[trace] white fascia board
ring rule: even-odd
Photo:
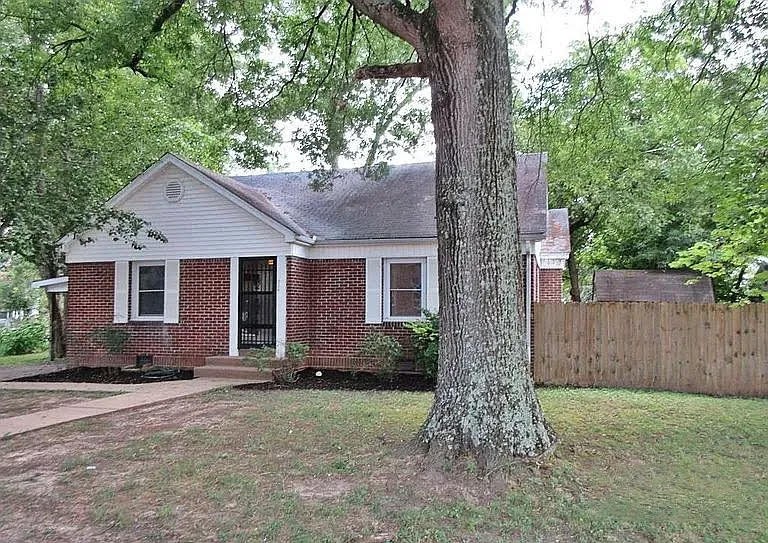
[[[566,266],[569,255],[568,253],[548,253],[537,256],[537,259],[540,269],[557,269],[564,270]]]
[[[429,237],[425,238],[375,238],[365,239],[343,240],[326,240],[318,241],[314,244],[317,247],[342,245],[347,246],[385,244],[407,244],[430,243],[436,243],[437,239],[436,237]]]
[[[35,281],[31,282],[31,287],[36,288],[44,288],[48,292],[68,292],[68,276],[57,277],[48,279]]]
[[[411,257],[416,258],[433,257],[437,256],[437,240],[433,238],[402,240],[398,239],[388,240],[377,240],[373,242],[357,241],[343,243],[323,244],[319,243],[307,250],[307,259],[346,259],[369,258],[404,258]]]
[[[302,244],[296,243],[290,243],[288,251],[286,256],[292,256],[307,259],[311,258],[310,255],[311,247]]]

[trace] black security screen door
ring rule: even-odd
[[[276,336],[276,257],[267,257],[265,258],[240,258],[239,287],[239,348],[250,348],[266,346],[275,346]]]

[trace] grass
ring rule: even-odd
[[[716,398],[672,393],[551,388],[539,391],[542,404],[561,441],[555,456],[539,466],[520,468],[505,481],[483,481],[464,471],[447,475],[426,470],[406,445],[427,414],[431,394],[316,391],[233,391],[209,393],[185,403],[166,403],[142,414],[118,414],[99,419],[109,426],[85,435],[68,425],[27,439],[0,442],[4,458],[44,458],[47,450],[59,453],[33,469],[56,474],[47,503],[18,480],[16,473],[32,470],[32,464],[0,467],[0,485],[6,497],[0,516],[0,539],[13,540],[4,529],[25,530],[24,537],[35,539],[63,517],[86,536],[109,530],[110,541],[288,541],[297,542],[394,541],[398,542],[599,541],[655,542],[768,542],[768,401]],[[31,507],[46,508],[17,527],[10,522]],[[163,425],[140,427],[136,422],[162,418]],[[68,443],[72,454],[61,455]]]
[[[24,365],[41,363],[49,361],[49,354],[47,350],[46,351],[34,353],[19,355],[0,356],[0,367],[5,366]]]

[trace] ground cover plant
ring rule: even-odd
[[[554,456],[536,466],[517,469],[507,481],[479,481],[471,469],[449,475],[423,470],[422,457],[410,454],[407,446],[430,408],[431,393],[310,390],[238,390],[222,391],[39,431],[1,441],[0,487],[4,495],[0,518],[0,541],[285,541],[308,542],[354,541],[383,542],[505,541],[752,542],[768,541],[768,424],[768,401],[718,398],[658,392],[551,388],[540,390],[542,403],[562,439]]]

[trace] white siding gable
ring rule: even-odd
[[[67,250],[66,262],[91,262],[124,260],[206,258],[287,254],[289,247],[284,235],[261,221],[255,216],[170,163],[154,175],[118,206],[121,209],[134,212],[166,236],[168,242],[164,243],[146,238],[142,233],[138,240],[145,248],[137,251],[123,241],[112,241],[105,232],[90,233],[94,241],[83,245],[78,241],[71,242]],[[180,181],[183,185],[183,196],[179,202],[168,202],[164,195],[166,184],[172,180]]]

